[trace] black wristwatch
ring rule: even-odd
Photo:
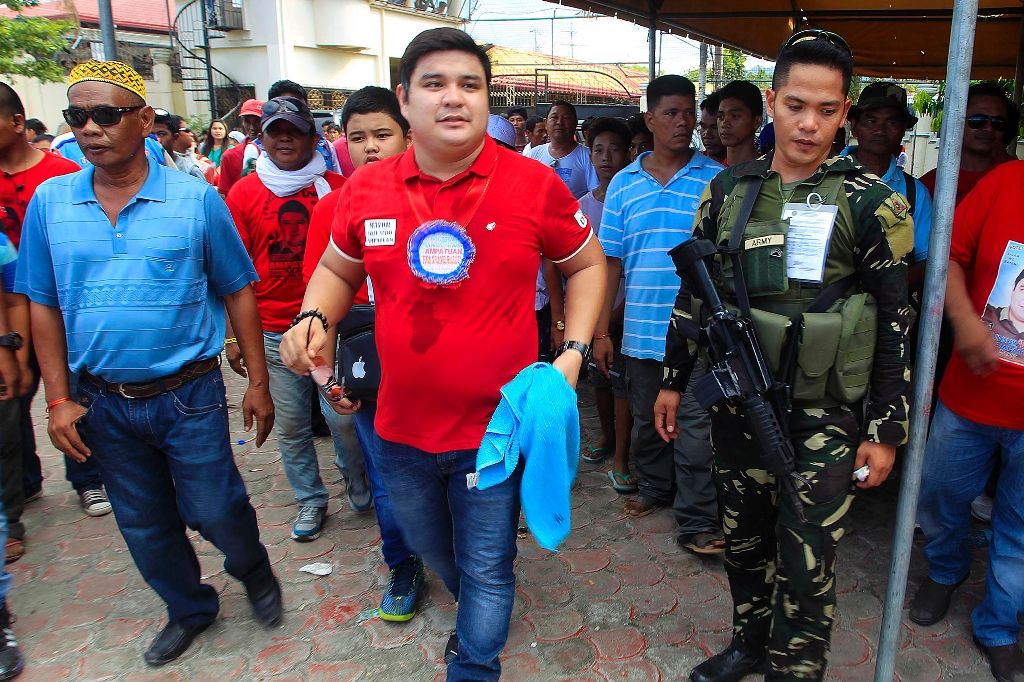
[[[556,354],[556,358],[568,350],[574,350],[578,352],[582,355],[585,364],[591,356],[591,348],[587,344],[577,341],[565,341],[560,345]]]
[[[21,349],[23,345],[23,337],[17,332],[11,332],[0,336],[0,348],[9,348],[14,351]]]

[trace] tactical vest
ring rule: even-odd
[[[866,395],[873,362],[876,339],[877,313],[874,298],[865,293],[854,293],[856,228],[844,188],[845,171],[827,171],[817,184],[800,183],[789,196],[773,196],[781,185],[776,174],[765,181],[777,184],[762,189],[743,232],[740,257],[751,307],[751,313],[764,354],[777,377],[791,386],[795,405],[832,406],[856,402]],[[804,203],[815,193],[823,204],[839,207],[830,239],[822,284],[808,284],[787,277],[788,219],[781,218],[784,203]],[[742,177],[729,195],[721,198],[716,243],[719,249],[714,270],[717,285],[730,305],[737,304],[733,260],[727,253],[746,193],[757,188],[757,180]],[[714,216],[717,200],[713,195],[711,209]],[[807,312],[812,304],[822,312]]]

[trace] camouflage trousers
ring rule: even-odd
[[[846,406],[817,409],[794,409],[789,423],[796,453],[796,470],[808,480],[809,485],[797,484],[808,522],[802,523],[778,492],[774,477],[764,469],[741,414],[723,404],[711,410],[711,433],[720,515],[727,544],[725,563],[733,601],[733,633],[751,645],[768,647],[769,680],[819,680],[823,678],[836,605],[834,573],[837,543],[844,533],[843,520],[853,500],[851,478],[860,430],[856,415]]]

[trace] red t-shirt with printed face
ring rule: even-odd
[[[983,425],[1020,430],[1024,428],[1024,333],[1016,333],[1005,313],[1007,306],[1014,305],[1013,294],[1015,280],[1024,268],[1024,225],[1019,214],[1024,203],[1024,161],[1013,161],[1001,165],[988,173],[960,203],[956,210],[949,258],[965,270],[968,292],[980,319],[984,317],[993,328],[1006,359],[1000,359],[996,371],[983,377],[974,375],[956,351],[952,354],[939,390],[940,397],[949,409],[962,417]]]
[[[29,202],[39,185],[51,178],[79,171],[81,166],[54,153],[44,152],[42,159],[33,166],[23,171],[14,174],[0,173],[0,217],[4,232],[17,249],[19,245],[23,220]]]
[[[300,310],[305,288],[302,273],[302,266],[311,216],[319,200],[315,187],[311,185],[294,194],[279,198],[265,186],[256,173],[251,173],[237,182],[227,196],[226,201],[242,240],[254,263],[259,279],[253,286],[264,331],[277,332],[286,331],[291,321]],[[339,173],[327,172],[324,176],[332,188],[337,189],[346,181]]]
[[[331,229],[340,196],[340,191],[336,190],[323,197],[314,209],[306,242],[306,250],[303,263],[303,281],[307,284],[320,261],[325,250],[329,247],[331,236]],[[366,304],[370,302],[367,285],[364,283],[353,299],[353,305]]]
[[[361,168],[341,190],[332,233],[332,246],[346,259],[363,263],[373,285],[376,309],[376,338],[383,372],[375,425],[380,437],[433,453],[478,448],[500,396],[500,388],[537,357],[534,297],[541,254],[559,263],[578,253],[593,236],[590,224],[562,181],[543,165],[497,145],[487,137],[482,152],[468,170],[444,182],[420,173],[412,150]],[[466,278],[451,286],[430,285],[414,273],[414,254],[426,268],[449,267],[448,253],[431,252],[438,242],[424,240],[425,249],[415,249],[414,230],[435,219],[460,222],[476,250]],[[420,211],[415,208],[410,191],[421,191]]]

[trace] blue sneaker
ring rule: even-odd
[[[419,591],[424,581],[424,570],[422,561],[419,557],[413,556],[402,562],[390,571],[389,581],[378,612],[382,620],[393,622],[406,622],[414,616]]]
[[[307,542],[315,540],[320,536],[326,515],[326,509],[322,507],[318,507],[306,505],[300,507],[297,515],[292,525],[291,539],[300,542]]]

